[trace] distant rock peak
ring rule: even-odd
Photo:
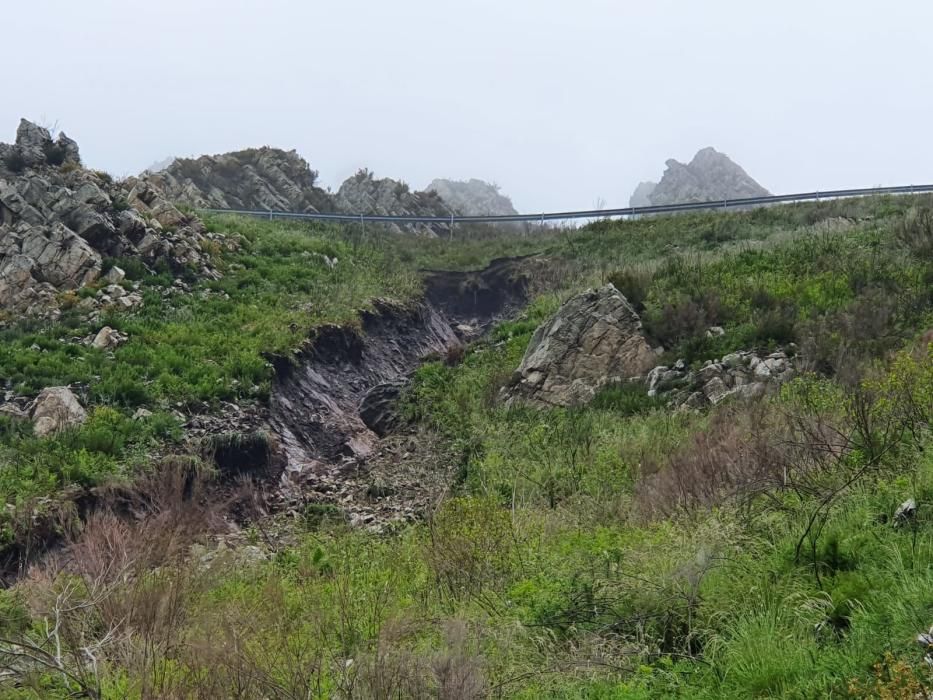
[[[697,152],[691,161],[685,164],[673,159],[668,159],[663,177],[659,183],[640,183],[630,199],[630,206],[659,205],[766,196],[770,193],[727,156],[712,147],[705,147]]]
[[[501,193],[499,186],[474,178],[467,181],[462,181],[446,179],[434,179],[426,190],[434,191],[452,208],[461,214],[468,216],[489,216],[512,215],[518,214],[510,199]]]

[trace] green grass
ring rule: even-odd
[[[269,355],[287,354],[302,344],[312,328],[324,323],[353,323],[374,297],[387,296],[406,301],[420,292],[416,275],[394,264],[389,256],[371,247],[352,246],[341,238],[340,231],[326,227],[290,226],[249,219],[208,218],[207,227],[239,236],[240,250],[216,254],[225,275],[219,282],[199,281],[191,292],[164,297],[155,287],[173,284],[173,278],[163,272],[151,276],[142,267],[127,265],[128,282],[140,281],[145,306],[135,315],[108,313],[99,325],[91,326],[70,311],[56,324],[26,322],[0,332],[0,372],[17,393],[32,394],[49,385],[86,385],[88,401],[114,420],[118,441],[103,451],[85,441],[88,432],[101,430],[92,423],[79,430],[74,439],[35,440],[18,431],[0,439],[0,459],[4,465],[0,495],[7,503],[22,502],[73,483],[88,485],[111,475],[127,472],[133,459],[130,447],[152,439],[150,424],[179,423],[170,413],[207,412],[220,401],[266,399],[273,375]],[[109,354],[74,341],[98,330],[104,324],[128,334],[131,340]],[[129,421],[129,416],[142,405],[161,415],[141,422]],[[333,270],[325,264],[324,255],[339,260]]]
[[[933,684],[914,637],[933,623],[933,356],[902,350],[933,322],[933,274],[923,246],[895,233],[921,198],[867,198],[851,201],[611,222],[537,234],[477,232],[457,242],[392,237],[356,230],[227,218],[208,219],[209,227],[243,236],[241,252],[217,252],[227,274],[169,303],[151,288],[171,280],[141,274],[147,304],[139,315],[107,319],[132,337],[113,357],[61,340],[90,331],[70,323],[9,329],[0,345],[0,368],[23,390],[69,381],[89,384],[93,417],[78,430],[41,442],[16,425],[0,424],[0,488],[12,504],[145,466],[147,452],[171,446],[179,431],[170,409],[208,408],[221,400],[265,397],[271,376],[265,355],[293,349],[320,322],[351,322],[375,295],[411,299],[419,291],[416,268],[477,268],[493,257],[543,251],[567,272],[564,285],[538,296],[521,317],[499,325],[455,366],[433,361],[420,368],[402,404],[407,417],[457,448],[461,477],[428,520],[379,537],[349,528],[339,513],[312,503],[294,518],[298,542],[288,546],[254,535],[269,557],[249,564],[230,553],[196,564],[173,561],[122,581],[110,606],[93,606],[84,634],[99,634],[112,614],[134,631],[109,651],[101,675],[105,697],[435,697],[468,697],[469,682],[493,697],[616,698],[873,697],[910,683]],[[581,285],[616,280],[642,312],[647,331],[664,342],[668,357],[698,362],[736,350],[796,343],[824,375],[800,378],[766,403],[764,420],[723,405],[706,413],[674,412],[633,385],[608,386],[585,408],[539,410],[503,407],[500,396],[536,327]],[[850,438],[850,448],[787,487],[713,478],[741,463],[739,449],[763,443],[793,452],[789,437],[813,425],[831,425]],[[14,628],[43,630],[42,582],[22,586],[36,601],[26,615],[14,594],[0,598]],[[50,672],[10,690],[10,697],[65,697],[67,682]],[[892,513],[909,496],[920,504],[916,520],[896,527]],[[136,404],[163,409],[145,422],[127,418]],[[704,456],[718,474],[686,471]],[[172,609],[152,628],[146,611]],[[707,326],[722,325],[725,335],[708,339]],[[334,271],[322,262],[324,254],[340,259]],[[119,608],[124,601],[160,601]],[[144,661],[130,650],[151,649]]]

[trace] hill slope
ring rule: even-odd
[[[933,199],[919,197],[875,198],[609,222],[536,236],[479,230],[454,241],[329,226],[210,216],[201,223],[213,275],[129,258],[120,287],[140,293],[142,306],[108,309],[96,320],[69,305],[47,323],[12,316],[0,333],[0,375],[6,379],[7,404],[0,406],[0,520],[7,589],[1,590],[0,687],[9,697],[309,697],[834,697],[916,696],[931,680],[915,635],[929,627],[933,584],[933,443],[933,358],[928,330],[933,322]],[[39,436],[37,406],[66,386],[78,405],[61,400],[61,429]],[[567,400],[522,402],[556,376]],[[118,334],[112,346],[93,344],[105,324]],[[105,282],[89,279],[77,293],[96,297]],[[44,164],[49,182],[73,168]],[[26,172],[3,176],[16,184],[34,177]],[[637,362],[617,364],[624,347]]]

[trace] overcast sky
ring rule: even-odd
[[[361,166],[423,188],[433,177],[477,177],[499,183],[520,211],[590,208],[601,198],[610,206],[624,206],[637,181],[660,178],[666,158],[686,160],[707,144],[726,152],[772,192],[933,182],[933,3],[922,1],[809,0],[805,2],[561,0],[156,0],[34,0],[3,3],[1,141],[11,141],[20,116],[56,124],[79,142],[85,162],[118,175],[132,174],[169,155],[195,155],[263,145],[297,149],[333,188]]]

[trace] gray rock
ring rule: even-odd
[[[724,356],[722,359],[722,363],[731,369],[735,369],[741,367],[745,364],[742,355],[738,353],[732,353]]]
[[[102,280],[110,285],[117,285],[125,279],[125,272],[120,268],[114,265],[102,278]]]
[[[28,166],[36,166],[45,164],[47,159],[45,150],[47,145],[52,143],[50,132],[46,129],[35,124],[25,119],[21,119],[16,134],[15,146]]]
[[[716,376],[709,380],[703,387],[703,393],[713,405],[717,404],[723,400],[730,392],[728,387],[721,377]]]
[[[770,379],[772,374],[772,370],[765,361],[761,361],[754,365],[754,376],[759,379],[764,380]]]
[[[213,156],[202,156],[196,159],[176,158],[156,172],[147,172],[141,178],[166,194],[169,200],[200,208],[224,208],[308,212],[334,210],[333,196],[316,185],[317,174],[297,152],[265,147],[244,150]]]
[[[667,161],[667,168],[661,180],[650,192],[648,199],[652,205],[657,205],[694,202],[714,201],[769,195],[768,191],[751,178],[745,171],[726,156],[712,148],[704,148],[698,152],[688,165],[672,159]]]
[[[63,134],[53,143],[47,130],[23,120],[18,130],[16,145],[0,145],[0,153],[21,152],[30,157],[30,167],[21,172],[10,172],[0,161],[0,306],[11,312],[55,318],[59,315],[59,292],[78,289],[99,279],[102,257],[140,257],[146,264],[165,263],[174,271],[191,268],[210,280],[221,276],[204,250],[205,230],[198,220],[182,215],[153,184],[130,182],[128,188],[92,171],[81,169],[77,144]],[[219,234],[207,234],[229,251],[237,245]],[[56,165],[59,156],[78,167],[62,168]],[[106,281],[112,285],[119,282],[119,270],[112,272]],[[105,294],[111,301],[122,293],[112,290]],[[139,209],[125,207],[130,198]]]
[[[382,438],[389,433],[402,421],[396,408],[398,399],[405,386],[405,382],[390,382],[377,385],[367,392],[360,403],[359,416],[367,427]]]
[[[425,190],[429,192],[434,191],[453,210],[460,214],[470,216],[497,215],[513,215],[518,214],[509,198],[501,194],[498,186],[474,178],[467,181],[460,181],[444,179],[434,179]]]
[[[50,387],[42,390],[35,402],[32,411],[33,429],[36,436],[43,437],[48,436],[61,431],[81,425],[85,422],[87,415],[77,398],[68,387]]]
[[[899,525],[907,523],[915,517],[917,508],[916,502],[912,497],[899,505],[894,514],[894,522]]]
[[[24,421],[29,420],[29,414],[16,404],[8,401],[0,405],[0,416],[19,421]]]
[[[102,350],[111,349],[116,347],[123,343],[127,340],[126,336],[106,325],[97,333],[91,344],[94,348]]]
[[[517,380],[508,392],[508,403],[519,401],[541,406],[570,406],[585,403],[592,399],[598,389],[608,383],[642,375],[654,366],[655,356],[642,334],[641,320],[623,295],[612,284],[596,289],[590,289],[568,300],[551,319],[536,329],[517,372]]]
[[[140,407],[133,413],[132,419],[136,421],[143,420],[147,419],[153,415],[152,411],[145,408]]]
[[[422,215],[447,217],[457,213],[435,192],[421,192],[411,191],[407,184],[388,178],[376,178],[370,170],[362,169],[342,183],[335,197],[334,204],[338,210],[351,213],[385,215]],[[414,224],[407,227],[409,231],[428,236],[434,236],[449,232],[449,226],[445,224]]]

